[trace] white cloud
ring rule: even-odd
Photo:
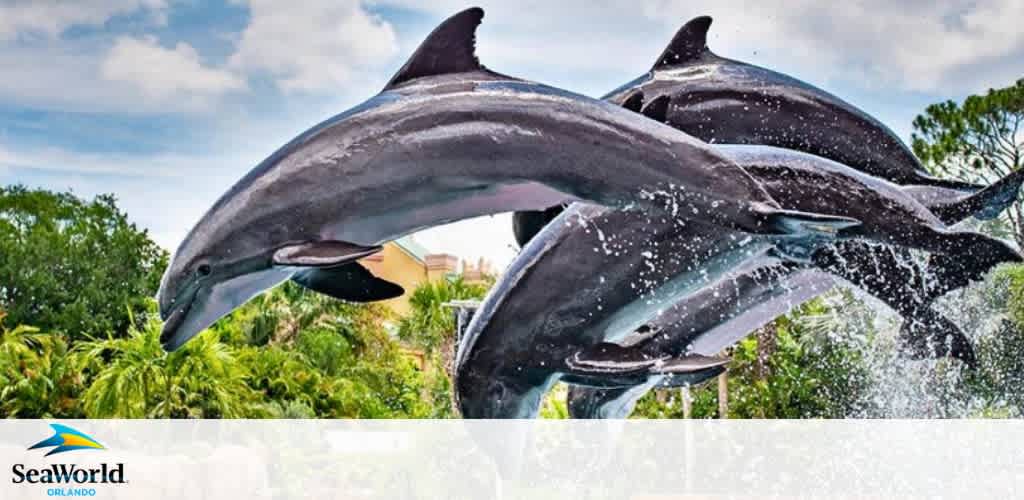
[[[138,89],[148,98],[179,104],[205,100],[233,90],[245,89],[246,84],[243,79],[225,70],[203,65],[196,50],[187,43],[180,42],[172,49],[161,47],[155,37],[134,38],[130,37],[119,37],[101,65],[100,72],[102,78],[108,81],[128,84]]]
[[[856,2],[821,2],[813,0],[798,0],[786,3],[785,7],[733,0],[708,3],[702,10],[716,16],[716,29],[721,38],[720,45],[747,48],[757,47],[779,59],[795,59],[809,69],[820,68],[833,78],[856,79],[865,87],[882,88],[890,86],[912,91],[945,92],[977,91],[976,78],[965,78],[962,68],[971,67],[983,72],[996,85],[1020,71],[1019,64],[1014,64],[1012,57],[1024,47],[1024,30],[1020,30],[1017,20],[1024,18],[1024,4],[1017,0],[955,0],[946,2],[914,1],[895,4],[887,0],[867,0]],[[650,0],[648,13],[671,13],[681,18],[693,15],[698,6],[662,0]],[[993,60],[1000,61],[999,67],[987,66]]]
[[[248,0],[252,20],[242,34],[237,51],[231,58],[231,66],[248,71],[264,71],[274,76],[285,90],[310,91],[329,90],[354,78],[354,72],[370,67],[378,67],[396,53],[396,37],[390,25],[367,12],[358,0],[314,0],[299,2],[282,2],[278,0]]]
[[[170,153],[141,154],[105,153],[84,153],[56,147],[30,148],[20,148],[0,143],[0,167],[12,170],[29,170],[41,172],[94,175],[114,175],[126,177],[153,179],[176,179],[202,177],[206,180],[217,178],[231,179],[237,177],[238,172],[255,165],[259,158],[258,154],[245,153],[237,154],[192,154]]]
[[[165,0],[76,0],[72,1],[58,0],[9,0],[0,5],[0,40],[11,39],[21,34],[39,34],[51,37],[55,37],[71,26],[80,25],[101,25],[115,15],[127,14],[143,9],[150,10],[157,20],[164,19],[162,10],[167,7]]]
[[[133,38],[99,34],[82,38],[67,39],[59,36],[64,30],[77,25],[102,25],[113,16],[143,10],[149,13],[148,25],[163,22],[169,6],[167,0],[39,1],[15,1],[0,4],[0,66],[7,77],[0,79],[0,102],[11,102],[21,107],[65,111],[108,112],[184,112],[209,110],[215,98],[227,91],[245,89],[245,79],[225,70],[204,65],[195,49],[182,41],[172,48],[164,48],[152,37]]]

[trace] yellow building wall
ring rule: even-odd
[[[427,269],[424,263],[404,250],[392,241],[383,245],[383,251],[359,261],[378,277],[397,283],[405,289],[405,294],[399,297],[382,302],[398,314],[403,315],[410,312],[409,297],[416,287],[428,279]]]

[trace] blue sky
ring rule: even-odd
[[[149,229],[157,241],[171,250],[218,195],[273,150],[308,127],[375,94],[434,25],[448,15],[471,4],[451,1],[261,0],[202,1],[198,0],[0,0],[0,181],[72,191],[84,196],[111,191],[136,222]],[[979,0],[946,2],[862,0],[835,5],[815,0],[767,1],[571,0],[558,2],[528,0],[517,2],[477,2],[488,11],[478,39],[481,60],[494,70],[597,96],[645,72],[679,25],[695,15],[714,15],[709,45],[719,54],[784,71],[834,93],[869,111],[906,138],[912,118],[928,104],[1010,84],[1024,74],[1024,32],[1017,24],[1024,16],[1024,3],[1017,0]],[[432,230],[416,236],[427,248],[473,258],[484,256],[502,264],[514,254],[508,216],[495,216]]]

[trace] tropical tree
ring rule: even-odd
[[[85,414],[90,418],[237,418],[247,416],[257,401],[257,394],[246,385],[248,372],[229,346],[220,342],[214,334],[201,334],[177,351],[170,353],[164,351],[159,341],[161,322],[151,319],[140,329],[132,327],[125,337],[110,337],[81,343],[76,350],[81,370],[90,375],[93,381],[82,396],[81,403]]]
[[[451,344],[456,326],[452,310],[444,305],[459,300],[482,299],[489,287],[481,284],[467,283],[460,277],[421,284],[415,289],[408,300],[413,311],[398,322],[398,337],[403,340],[428,352],[432,352],[444,344]]]
[[[309,291],[290,282],[272,290],[241,308],[212,329],[222,340],[238,348],[240,362],[249,369],[248,383],[267,403],[262,406],[268,416],[297,415],[343,418],[365,418],[422,417],[432,413],[431,403],[420,396],[431,387],[425,383],[425,376],[381,325],[393,315],[386,307],[375,304],[351,304]]]
[[[986,94],[969,96],[961,103],[947,101],[929,106],[913,122],[912,146],[915,153],[935,173],[974,182],[990,183],[1020,168],[1024,161],[1024,78],[1009,87],[989,90]],[[1020,246],[1024,246],[1024,204],[1017,202],[1007,212],[1007,219],[1013,236]]]
[[[839,330],[835,318],[843,308],[829,305],[823,299],[817,299],[770,323],[768,331],[774,332],[773,347],[765,359],[766,350],[758,345],[764,341],[765,335],[750,335],[732,348],[728,382],[729,418],[839,418],[858,414],[872,381],[862,351],[864,339],[847,337],[837,334]],[[638,404],[633,416],[651,418],[679,418],[683,416],[680,392],[662,392],[649,393]],[[709,384],[691,390],[691,417],[710,418],[718,414],[717,385]],[[868,331],[869,325],[857,324],[854,328],[860,332]],[[842,297],[844,303],[850,297]]]
[[[452,390],[451,378],[454,367],[456,323],[453,310],[445,305],[454,301],[482,299],[490,288],[489,284],[467,283],[462,276],[422,284],[415,289],[410,297],[411,312],[399,320],[397,327],[397,337],[418,349],[422,350],[428,362],[426,369],[427,373],[428,393],[424,396],[429,399],[435,412],[431,417],[446,418],[454,415],[455,402]]]
[[[82,388],[82,378],[68,356],[68,344],[62,335],[39,332],[38,328],[22,325],[9,329],[4,326],[4,313],[0,310],[0,416],[24,418],[81,417],[75,405],[75,398]]]
[[[167,260],[167,254],[150,239],[146,231],[136,228],[118,208],[112,196],[104,195],[88,202],[71,194],[28,189],[23,186],[0,187],[0,309],[6,310],[10,324],[30,324],[45,331],[63,333],[74,339],[128,332],[131,313],[145,310],[148,298],[154,296]]]

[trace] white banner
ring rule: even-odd
[[[125,499],[467,498],[620,498],[649,499],[744,498],[1006,498],[1024,495],[1024,423],[1013,421],[485,421],[126,421],[76,420],[62,421],[9,420],[0,422],[0,500],[76,496]]]

